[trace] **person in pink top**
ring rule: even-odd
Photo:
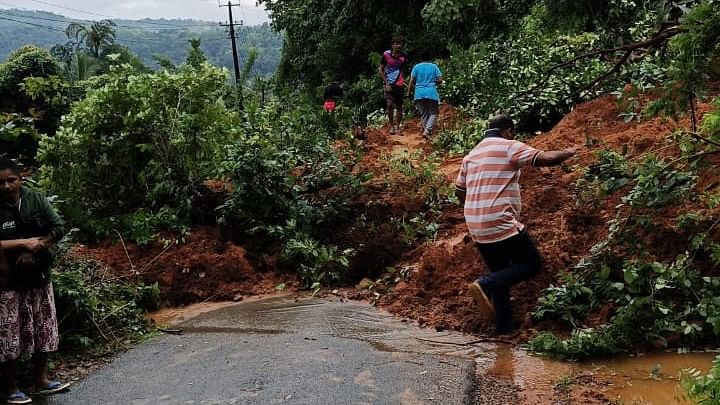
[[[489,270],[489,274],[479,278],[468,286],[468,291],[478,305],[481,312],[488,317],[495,316],[497,333],[502,335],[515,333],[518,325],[513,321],[510,301],[510,289],[513,285],[537,275],[541,268],[541,258],[524,224],[520,222],[521,200],[519,181],[521,168],[558,165],[575,154],[575,147],[563,150],[543,152],[514,139],[514,123],[508,115],[500,114],[491,119],[483,140],[464,158],[456,183],[457,194],[464,207],[464,213],[469,232]]]
[[[390,134],[400,134],[399,126],[402,121],[403,109],[403,100],[405,85],[403,72],[406,68],[407,64],[407,56],[401,51],[402,45],[400,38],[395,38],[392,42],[392,46],[390,50],[386,50],[383,54],[378,69],[378,73],[383,82],[384,96],[386,102],[388,121],[390,125]]]

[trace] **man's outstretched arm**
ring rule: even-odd
[[[571,157],[575,155],[577,149],[573,147],[562,150],[542,152],[537,155],[533,162],[533,166],[540,167],[555,166],[560,164]]]

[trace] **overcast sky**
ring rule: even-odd
[[[177,18],[203,20],[216,22],[227,20],[227,7],[218,8],[219,1],[226,5],[228,0],[0,0],[0,8],[13,8],[48,11],[74,18],[85,19],[119,18],[126,19],[159,18]],[[247,25],[254,25],[269,21],[267,14],[262,7],[257,7],[254,0],[232,0],[232,4],[240,4],[240,7],[233,7],[233,16],[236,21],[242,20]]]

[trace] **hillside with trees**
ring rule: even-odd
[[[161,19],[127,20],[114,20],[117,42],[126,46],[144,62],[150,66],[158,66],[153,56],[160,55],[177,64],[185,60],[188,41],[193,38],[200,39],[202,49],[214,64],[233,70],[232,54],[227,30],[215,23],[205,21]],[[54,13],[13,9],[1,9],[0,14],[0,34],[4,40],[0,43],[0,60],[4,59],[14,50],[22,46],[32,44],[49,50],[53,46],[66,43],[68,39],[64,31],[69,24],[74,22],[89,26],[91,21],[81,21],[65,17]],[[238,56],[241,64],[248,60],[250,49],[257,49],[257,57],[252,70],[262,76],[268,76],[274,73],[279,62],[282,45],[281,36],[272,30],[268,24],[254,26],[242,26],[237,28],[238,44]]]

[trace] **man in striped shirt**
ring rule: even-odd
[[[556,151],[542,152],[514,139],[514,123],[508,115],[502,114],[491,119],[484,138],[463,160],[461,169],[456,181],[457,194],[464,206],[464,213],[469,232],[481,253],[490,273],[470,284],[468,290],[484,315],[489,316],[495,315],[497,334],[508,334],[518,329],[513,321],[510,303],[510,287],[539,273],[541,265],[540,256],[524,225],[519,220],[521,205],[520,187],[518,182],[521,168],[531,166],[551,166],[558,165],[575,154],[575,148]]]

